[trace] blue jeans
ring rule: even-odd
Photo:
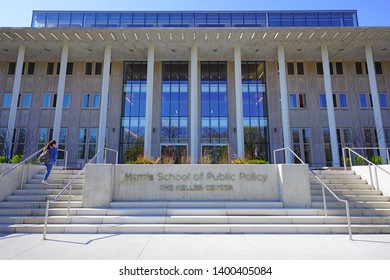
[[[47,163],[46,165],[45,163],[46,169],[46,171],[44,177],[45,182],[48,178],[51,172],[53,165],[54,164],[51,164]]]

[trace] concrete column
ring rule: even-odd
[[[190,153],[191,159],[191,163],[195,164],[199,162],[199,147],[200,143],[199,138],[199,109],[198,86],[198,50],[197,46],[192,46],[191,51],[191,81],[190,102],[191,106],[190,111],[190,127],[191,139],[190,145],[191,149]]]
[[[17,105],[20,92],[22,74],[24,58],[25,54],[25,46],[20,44],[19,48],[17,60],[16,65],[16,69],[15,73],[11,103],[8,122],[7,132],[6,137],[7,147],[9,147],[7,152],[9,159],[11,156],[12,140],[15,127],[16,118],[17,110]]]
[[[333,167],[340,167],[340,157],[338,149],[338,143],[336,127],[335,113],[334,109],[333,100],[333,96],[330,71],[328,49],[326,45],[322,45],[321,48],[322,60],[324,77],[324,81],[326,97],[327,107],[328,120],[331,142],[331,147],[333,163]]]
[[[243,118],[243,109],[242,90],[242,86],[241,55],[241,46],[234,46],[234,57],[235,79],[235,89],[236,111],[236,122],[237,144],[237,153],[238,157],[243,158],[245,157],[244,135]]]
[[[380,153],[383,163],[386,163],[387,158],[387,154],[385,149],[386,147],[386,143],[384,131],[383,126],[380,106],[378,93],[374,63],[372,51],[372,47],[368,44],[365,48],[366,59],[367,63],[369,78],[370,88],[372,99],[374,114],[375,123],[378,139],[379,148],[381,148]]]
[[[53,129],[53,139],[57,141],[59,144],[59,139],[60,133],[61,123],[63,107],[63,100],[65,87],[66,77],[66,72],[68,60],[69,48],[67,45],[64,45],[62,49],[60,68],[59,80],[57,92],[57,101],[56,105],[54,122]]]
[[[103,70],[102,85],[101,98],[100,111],[99,121],[98,136],[98,151],[104,148],[105,144],[106,133],[107,113],[107,108],[109,88],[109,79],[110,75],[109,75],[111,59],[111,50],[112,50],[111,46],[106,46],[104,54]],[[98,163],[103,163],[104,151],[98,155],[97,160]]]
[[[153,122],[152,124],[153,106],[153,94],[154,72],[154,46],[149,46],[148,49],[147,75],[147,82],[146,105],[145,127],[144,146],[144,156],[150,158],[151,156],[152,133],[152,128]]]
[[[286,70],[285,53],[284,46],[279,44],[278,48],[278,52],[279,74],[279,79],[281,99],[281,107],[282,119],[283,135],[284,147],[288,147],[292,149],[291,140],[289,113],[288,97],[287,86],[287,79]],[[285,158],[287,163],[292,163],[292,156],[290,152],[286,150],[285,154]]]

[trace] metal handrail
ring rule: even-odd
[[[47,232],[48,216],[49,211],[50,203],[53,202],[57,201],[60,196],[69,188],[68,201],[68,206],[67,215],[69,218],[70,214],[71,197],[72,189],[72,184],[81,174],[85,172],[85,166],[66,184],[66,185],[54,198],[53,200],[47,200],[45,213],[45,217],[43,234],[43,238],[45,241]],[[105,164],[107,159],[106,154],[107,151],[111,151],[116,153],[116,157],[115,164],[119,163],[118,162],[118,151],[116,150],[111,149],[107,148],[103,148],[97,152],[94,157],[91,158],[85,165],[90,165],[92,161],[96,159],[99,154],[103,151],[105,151],[105,155],[104,162]]]
[[[0,175],[0,179],[10,173],[17,168],[22,165],[24,165],[30,160],[42,152],[44,148],[41,148],[25,159],[13,167],[7,170],[3,173]],[[24,166],[22,170],[21,183],[20,188],[22,189],[24,184],[25,176],[25,171]],[[67,168],[67,162],[68,152],[67,150],[59,149],[57,150],[62,151],[66,152],[65,153],[65,161],[64,166],[65,164],[65,171]]]
[[[370,150],[379,151],[384,150],[386,151],[388,163],[390,163],[390,152],[389,154],[390,148],[371,147],[346,147],[344,148],[348,148],[352,150]],[[361,156],[363,155],[358,154]]]
[[[345,203],[346,209],[347,222],[349,237],[350,240],[352,240],[352,233],[350,216],[349,203],[347,200],[341,199],[329,188],[326,183],[324,183],[322,179],[309,167],[308,168],[309,172],[316,177],[316,179],[320,181],[322,186],[322,193],[324,205],[324,212],[326,217],[327,215],[327,206],[325,193],[325,189],[326,189],[340,202],[341,202]],[[276,152],[283,151],[289,151],[303,164],[305,164],[299,156],[292,150],[288,147],[283,148],[274,150],[274,159],[276,164]]]
[[[345,171],[347,167],[345,154],[345,150],[348,150],[350,162],[351,169],[353,166],[351,155],[351,152],[357,156],[361,158],[366,162],[368,163],[370,175],[371,184],[373,185],[376,190],[379,190],[379,183],[377,169],[378,169],[384,172],[389,175],[390,175],[390,172],[389,172],[383,168],[378,165],[375,164],[363,156],[356,152],[351,148],[347,147],[343,147],[342,151],[343,157],[344,169]],[[375,170],[376,187],[373,181],[371,166],[373,166],[375,167],[374,172]],[[353,148],[356,149],[361,149],[359,148]]]

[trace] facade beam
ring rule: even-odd
[[[323,66],[324,80],[326,99],[328,120],[330,136],[331,145],[332,159],[332,165],[335,167],[340,167],[340,157],[338,148],[337,129],[336,125],[335,112],[333,102],[333,96],[331,80],[330,67],[329,60],[328,49],[326,45],[322,45],[321,48],[322,62]]]
[[[18,101],[20,92],[21,82],[23,67],[25,52],[26,48],[25,45],[20,45],[19,47],[17,60],[16,65],[14,81],[9,115],[8,124],[6,138],[7,148],[8,146],[7,155],[9,159],[12,154],[12,144],[15,126],[16,120]]]
[[[382,158],[382,163],[386,163],[387,161],[386,143],[384,131],[383,127],[381,111],[380,107],[378,91],[376,78],[372,48],[370,45],[365,46],[365,51],[368,70],[370,88],[373,106],[374,115],[376,131],[377,131],[378,143],[380,150],[380,154]]]
[[[57,93],[57,99],[55,113],[53,128],[53,139],[57,141],[58,145],[59,145],[59,141],[61,125],[63,106],[63,102],[65,87],[66,77],[67,65],[68,61],[69,47],[65,44],[62,49],[61,58],[60,69],[58,86]]]
[[[152,153],[151,155],[152,145],[152,128],[153,124],[152,120],[153,114],[153,94],[154,90],[153,86],[154,82],[154,62],[155,58],[154,51],[154,46],[149,46],[148,49],[147,72],[147,81],[146,106],[145,125],[144,148],[144,156],[151,159]]]
[[[283,134],[283,139],[284,147],[292,148],[291,141],[290,123],[289,112],[288,99],[287,84],[286,65],[285,54],[285,50],[283,45],[278,45],[278,52],[279,74],[279,79],[281,99],[282,126]],[[289,151],[285,151],[285,158],[287,163],[292,163],[292,156]],[[276,161],[276,159],[273,160]]]
[[[191,91],[190,98],[191,102],[190,115],[191,139],[190,146],[191,150],[190,154],[191,158],[191,163],[195,164],[199,162],[199,142],[200,144],[199,137],[199,109],[198,86],[198,47],[194,45],[191,49]]]
[[[242,86],[242,81],[241,58],[241,46],[234,46],[234,58],[235,80],[235,90],[236,112],[236,122],[237,144],[237,153],[238,157],[243,158],[245,157],[244,135],[243,118],[243,109]]]
[[[97,152],[103,149],[105,145],[106,134],[107,118],[107,108],[108,102],[109,86],[110,70],[112,46],[106,46],[104,53],[103,71],[102,84],[101,100],[100,109],[99,124],[98,135],[98,147]],[[103,159],[104,153],[100,153],[97,158],[97,163],[103,163]]]

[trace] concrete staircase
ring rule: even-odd
[[[313,208],[293,209],[284,208],[282,202],[274,201],[118,201],[112,202],[109,208],[82,208],[82,195],[83,179],[78,179],[73,187],[71,216],[67,217],[67,202],[68,196],[65,195],[58,201],[50,205],[48,233],[347,233],[345,210],[344,204],[339,202],[327,193],[328,209],[328,217],[324,216],[320,183],[312,176],[311,185]],[[40,184],[43,174],[38,174],[26,183],[22,190],[16,190],[13,195],[8,196],[4,202],[0,202],[0,232],[12,233],[17,232],[42,233],[43,229],[45,207],[47,198],[53,198],[78,171],[64,171],[54,170],[48,185]],[[381,191],[376,191],[365,181],[350,171],[318,171],[319,176],[341,197],[350,201],[353,229],[353,233],[390,233],[390,199],[381,195]]]

